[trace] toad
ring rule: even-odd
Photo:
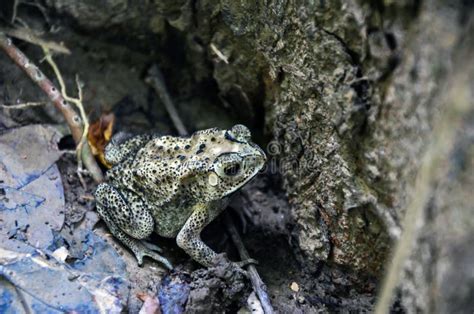
[[[119,132],[105,148],[105,159],[114,166],[107,172],[107,182],[99,185],[95,192],[98,213],[105,222],[112,234],[133,252],[140,266],[143,262],[143,257],[147,256],[160,262],[168,268],[172,268],[171,263],[162,255],[159,247],[145,240],[154,232],[163,237],[176,238],[177,245],[196,261],[205,266],[211,266],[216,253],[200,239],[201,230],[218,216],[227,205],[229,196],[255,177],[265,164],[266,156],[262,149],[252,142],[250,131],[244,125],[236,125],[227,131],[215,128],[198,131],[186,138],[169,136],[143,135],[131,137]]]

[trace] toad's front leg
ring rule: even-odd
[[[207,267],[213,266],[213,260],[217,254],[202,241],[200,237],[200,234],[203,228],[210,222],[211,218],[209,215],[208,209],[203,205],[197,204],[192,213],[178,234],[176,240],[179,247],[181,248],[196,261]]]

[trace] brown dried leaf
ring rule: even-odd
[[[89,126],[88,139],[89,144],[92,152],[94,156],[97,156],[101,163],[108,168],[111,168],[111,165],[106,162],[104,155],[104,149],[107,144],[110,140],[112,136],[112,133],[115,120],[115,117],[113,113],[103,114],[98,121],[94,122]]]

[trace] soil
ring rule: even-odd
[[[370,311],[374,301],[375,283],[374,278],[359,278],[356,273],[348,276],[348,272],[322,263],[317,266],[318,272],[312,273],[296,258],[291,245],[291,229],[294,227],[287,214],[288,204],[281,189],[274,185],[279,180],[266,173],[262,173],[239,193],[232,201],[230,210],[235,221],[243,233],[243,240],[252,257],[256,259],[259,263],[257,268],[266,285],[275,310],[280,313],[309,313],[319,311],[336,311],[342,309]],[[241,274],[236,276],[222,264],[206,270],[188,258],[176,245],[172,240],[154,236],[153,241],[162,247],[177,269],[169,273],[158,264],[150,260],[145,260],[143,267],[138,267],[134,256],[116,240],[112,237],[103,223],[98,221],[93,231],[112,244],[126,263],[130,282],[130,295],[128,301],[128,310],[133,313],[138,312],[142,305],[139,294],[156,295],[164,286],[167,281],[174,281],[178,278],[185,278],[184,285],[190,289],[184,311],[188,313],[207,313],[225,309],[228,313],[236,312],[245,305],[251,290],[250,281]],[[95,186],[90,179],[86,179],[87,189],[83,188],[77,179],[75,155],[65,154],[58,163],[64,185],[66,205],[64,230],[73,229],[84,220],[86,214],[95,215],[94,203],[90,196]],[[218,252],[225,252],[233,260],[239,260],[236,250],[226,232],[223,219],[219,218],[204,230],[202,239]],[[180,291],[187,290],[181,286]],[[315,268],[311,264],[309,269]]]

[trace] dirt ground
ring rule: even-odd
[[[318,267],[319,271],[315,273],[308,272],[304,264],[298,261],[292,249],[290,233],[293,226],[285,213],[288,205],[282,192],[275,183],[278,179],[262,173],[233,199],[232,205],[235,210],[232,215],[240,230],[245,229],[243,240],[252,257],[259,261],[258,270],[267,286],[275,310],[280,313],[298,313],[329,312],[347,309],[358,311],[370,311],[374,301],[376,279],[360,277],[355,274],[347,277],[347,272],[321,263]],[[136,295],[145,293],[154,296],[162,286],[164,278],[186,277],[188,283],[191,287],[191,303],[186,305],[185,311],[191,313],[206,313],[224,309],[228,312],[235,312],[244,306],[252,288],[246,278],[222,278],[219,269],[206,270],[191,260],[177,247],[173,240],[156,237],[152,239],[165,249],[166,254],[177,268],[171,275],[158,264],[150,260],[146,260],[143,267],[138,267],[134,256],[110,235],[103,223],[99,222],[94,231],[112,244],[126,263],[131,288],[128,309],[133,313],[138,311],[143,304]],[[64,156],[59,162],[59,168],[65,185],[66,205],[66,226],[72,226],[81,222],[88,211],[94,211],[93,201],[83,201],[82,196],[91,194],[94,184],[90,182],[88,191],[83,189],[75,177],[75,159],[70,156]],[[204,230],[203,240],[218,252],[226,252],[232,260],[238,260],[237,252],[226,232],[223,219],[219,218]],[[243,284],[237,293],[227,295],[227,299],[221,297],[226,285],[235,286],[237,282]],[[228,284],[222,284],[226,279]],[[244,214],[238,215],[237,211]]]
[[[360,277],[355,274],[348,276],[346,271],[320,263],[317,273],[308,272],[303,263],[297,260],[292,248],[290,235],[293,226],[286,213],[288,205],[283,192],[279,187],[279,179],[267,174],[263,173],[244,188],[242,192],[235,196],[229,209],[240,230],[244,231],[243,240],[252,257],[259,261],[258,270],[267,286],[275,310],[280,313],[297,313],[330,312],[346,309],[357,311],[369,311],[373,305],[376,282],[374,278]],[[165,249],[166,254],[177,268],[170,276],[158,263],[146,260],[143,267],[138,267],[134,256],[109,234],[104,224],[99,221],[94,231],[114,246],[126,263],[131,287],[128,308],[132,313],[137,312],[143,304],[136,295],[145,293],[154,296],[163,286],[163,278],[185,277],[184,282],[191,286],[189,302],[184,308],[187,313],[206,313],[225,309],[226,312],[236,312],[245,305],[251,290],[250,282],[244,278],[225,278],[219,268],[206,270],[194,262],[181,251],[172,240],[156,237],[152,239]],[[94,211],[93,201],[84,201],[80,196],[89,195],[95,186],[89,181],[89,190],[84,190],[75,177],[75,159],[71,156],[64,156],[59,162],[59,166],[65,186],[66,204],[66,225],[73,225],[81,222],[88,211]],[[203,231],[203,240],[218,252],[225,252],[233,260],[238,260],[237,252],[226,232],[223,219],[219,218]],[[237,286],[242,283],[237,292],[222,298],[223,291],[230,286]]]

